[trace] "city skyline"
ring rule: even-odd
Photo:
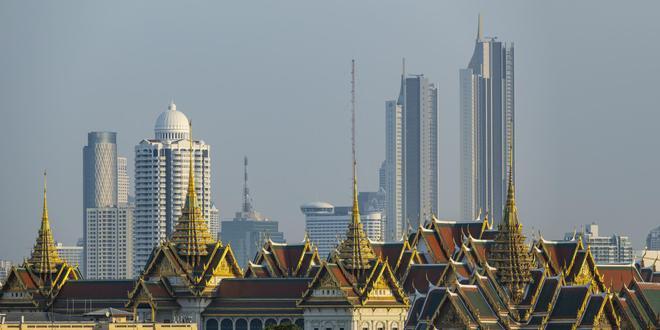
[[[56,75],[27,93],[27,86],[35,76],[21,77],[14,86],[9,78],[1,78],[2,96],[8,103],[11,136],[25,143],[21,146],[40,154],[34,157],[6,141],[2,146],[9,151],[4,168],[1,206],[8,212],[1,224],[17,223],[14,235],[0,234],[0,250],[9,251],[6,241],[14,237],[32,237],[39,223],[39,174],[42,168],[49,168],[51,217],[55,219],[53,231],[57,240],[72,245],[82,234],[80,208],[80,164],[76,164],[86,131],[111,130],[120,133],[119,154],[129,156],[129,173],[133,173],[131,149],[150,129],[153,120],[173,95],[196,124],[196,134],[214,146],[214,197],[224,219],[240,204],[234,194],[241,180],[237,166],[231,163],[235,156],[249,153],[261,167],[253,179],[262,211],[279,220],[290,242],[302,240],[300,203],[321,198],[342,206],[351,200],[345,189],[351,179],[345,169],[326,166],[324,162],[342,163],[349,156],[342,148],[346,137],[342,133],[348,111],[344,100],[347,88],[343,68],[356,51],[361,64],[360,121],[359,173],[362,190],[376,190],[378,166],[384,157],[382,104],[398,86],[400,58],[407,57],[410,72],[422,72],[439,81],[441,126],[440,218],[458,219],[458,168],[458,69],[464,66],[474,43],[474,18],[482,10],[489,32],[516,43],[517,95],[517,179],[528,231],[533,227],[559,239],[574,221],[606,223],[610,231],[630,236],[635,248],[642,248],[647,232],[658,225],[645,214],[653,214],[649,197],[657,195],[658,175],[651,171],[659,163],[656,156],[643,153],[657,143],[649,124],[655,121],[644,98],[635,106],[626,105],[655,85],[642,76],[638,63],[647,63],[642,71],[651,76],[660,69],[639,52],[640,42],[621,41],[638,50],[635,57],[613,49],[595,62],[586,62],[585,51],[594,47],[601,52],[602,34],[624,37],[630,32],[619,32],[606,25],[613,8],[595,14],[594,23],[577,34],[593,38],[587,46],[566,56],[547,48],[551,41],[558,42],[565,37],[573,47],[576,39],[565,32],[551,35],[549,21],[544,18],[527,34],[512,30],[531,23],[527,21],[506,25],[507,13],[471,6],[458,15],[463,22],[452,30],[454,40],[441,33],[432,41],[452,45],[446,64],[437,58],[441,51],[433,47],[432,56],[408,49],[379,59],[374,50],[352,45],[345,55],[322,59],[330,68],[322,70],[277,56],[264,62],[271,64],[281,63],[282,68],[329,76],[321,94],[302,84],[300,88],[310,95],[283,115],[254,100],[241,99],[244,105],[230,97],[234,93],[254,92],[251,82],[239,74],[250,63],[242,63],[234,70],[227,64],[202,60],[227,79],[209,87],[192,78],[201,68],[189,62],[197,57],[183,58],[185,66],[177,65],[170,71],[167,65],[176,63],[178,54],[138,72],[137,76],[162,71],[165,78],[175,72],[182,77],[170,87],[154,86],[138,97],[129,89],[95,75],[106,72],[95,67],[91,74],[60,75],[58,65],[70,65],[55,44],[54,65],[34,55],[18,62],[12,50],[8,58],[22,65],[38,64]],[[635,91],[620,91],[615,101],[605,95],[614,91],[594,82],[605,77],[594,66],[608,65],[610,73],[635,84]],[[272,96],[288,90],[265,79],[271,90],[263,97],[278,110],[292,107],[291,103]],[[69,90],[83,86],[77,80],[83,77],[93,85],[102,83],[108,90],[96,91],[84,88],[81,99],[73,98]],[[657,32],[657,26],[641,19],[627,22],[640,35]],[[6,257],[15,260],[29,254],[31,239],[22,240]],[[174,39],[198,50],[204,44],[175,33]],[[556,73],[540,77],[531,63],[540,63]],[[582,4],[566,19],[575,27],[578,12],[585,16],[588,12]],[[581,92],[570,93],[564,86],[554,86],[542,80],[563,81]],[[610,144],[620,160],[613,162],[600,144]],[[566,219],[554,220],[557,206],[570,210]],[[111,24],[103,20],[94,28],[106,38],[112,35],[103,29]],[[299,120],[291,132],[281,132],[291,116]],[[533,44],[532,35],[540,31],[549,41]],[[618,223],[623,216],[635,219],[635,228]],[[451,27],[451,23],[419,23],[425,27]],[[584,98],[595,103],[587,107],[570,104]],[[286,77],[277,70],[271,73],[296,84],[298,78]],[[592,117],[598,107],[610,110],[599,117]],[[257,117],[258,130],[244,132]],[[138,80],[142,83],[160,80],[160,73],[154,78]],[[72,26],[57,26],[55,32],[68,31]],[[620,120],[618,109],[633,117]],[[77,51],[96,53],[97,49],[85,48]],[[60,129],[62,117],[67,118],[65,129]],[[626,8],[622,14],[642,13]],[[67,17],[60,8],[53,15]],[[624,174],[605,178],[615,170]],[[297,178],[301,184],[284,186]],[[600,129],[587,129],[594,121]],[[343,31],[326,35],[339,38]],[[20,206],[20,214],[11,209],[14,205]],[[538,11],[525,7],[531,16]],[[276,193],[285,186],[288,194]],[[616,81],[614,88],[628,84]],[[625,61],[626,69],[615,67]],[[37,95],[37,102],[25,99]],[[635,197],[621,197],[622,191]],[[572,71],[580,63],[582,71]],[[11,63],[1,59],[4,68]],[[71,116],[80,116],[71,124]],[[48,140],[56,133],[59,139]],[[251,139],[240,138],[253,133]]]

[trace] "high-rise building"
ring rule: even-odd
[[[244,176],[243,199],[241,211],[237,212],[232,220],[222,221],[222,231],[221,235],[223,242],[231,245],[238,263],[243,267],[247,265],[248,260],[252,260],[263,245],[265,241],[269,239],[277,243],[285,243],[284,233],[278,231],[278,222],[269,220],[254,209],[252,200],[248,186],[248,171],[247,173],[248,160],[246,156],[244,159]]]
[[[572,240],[581,238],[585,244],[589,246],[596,263],[601,264],[630,264],[633,260],[633,250],[630,240],[627,236],[623,236],[616,234],[609,236],[600,236],[599,227],[596,223],[592,223],[585,226],[584,231],[570,233],[566,233],[564,239],[567,240]]]
[[[301,205],[301,211],[305,216],[306,232],[311,242],[318,248],[319,256],[324,259],[334,250],[341,241],[345,239],[346,229],[352,221],[352,206],[335,206],[329,203],[323,202],[312,202]],[[360,208],[360,218],[365,232],[372,242],[384,242],[382,212],[378,211],[371,211]]]
[[[385,106],[386,110],[386,149],[385,172],[386,212],[386,237],[387,241],[395,241],[401,237],[404,229],[403,212],[403,119],[402,106],[395,101],[387,101]]]
[[[499,223],[501,219],[506,195],[506,179],[509,169],[508,160],[510,151],[515,155],[514,144],[514,50],[513,43],[507,44],[499,41],[494,37],[483,37],[481,16],[479,20],[475,49],[467,68],[460,70],[460,75],[461,165],[461,217],[465,220],[474,220],[481,211],[488,212],[495,223]]]
[[[209,230],[211,234],[214,239],[220,240],[220,215],[219,210],[213,202],[211,205],[211,209],[209,213]]]
[[[87,208],[96,207],[105,207],[116,206],[118,203],[118,175],[117,144],[116,146],[117,134],[114,132],[90,132],[88,135],[88,145],[83,147],[83,214]]]
[[[127,170],[127,157],[117,157],[117,195],[118,193],[117,201],[118,205],[125,205],[129,203],[128,198],[130,186],[130,181]]]
[[[75,246],[65,245],[59,242],[56,243],[56,247],[59,257],[71,266],[78,266],[81,270],[85,264],[84,257],[84,246],[82,240],[79,240]]]
[[[438,88],[423,75],[410,75],[405,73],[405,62],[401,80],[401,86],[398,101],[386,101],[386,163],[388,212],[392,217],[388,216],[387,240],[398,240],[409,225],[415,228],[426,219],[437,213],[438,203]]]
[[[132,264],[132,243],[133,207],[126,205],[116,207],[100,208],[87,208],[87,240],[85,258],[85,264],[87,268],[86,277],[90,279],[124,279],[133,277]]]
[[[72,247],[60,246],[64,252],[68,251],[73,254],[81,252],[82,254],[76,263],[87,277],[111,279],[131,277],[126,271],[132,267],[125,263],[132,258],[131,242],[127,242],[126,238],[132,236],[126,230],[130,232],[132,224],[132,210],[128,203],[128,196],[129,178],[127,172],[127,158],[117,156],[117,134],[113,132],[89,132],[88,137],[88,144],[83,149],[83,198],[84,214],[82,247]]]
[[[659,226],[654,229],[651,230],[647,236],[646,243],[646,249],[651,250],[660,250],[660,226]]]
[[[12,264],[12,262],[8,260],[0,260],[0,285],[4,283],[11,270]]]
[[[190,150],[190,130],[188,118],[181,112],[176,110],[176,105],[172,102],[166,111],[160,114],[155,123],[155,139],[143,139],[135,148],[135,185],[134,240],[134,271],[143,268],[154,246],[171,236],[177,221],[181,215],[185,200],[188,181]],[[204,219],[210,219],[211,204],[210,157],[210,146],[201,140],[192,142],[196,193]]]

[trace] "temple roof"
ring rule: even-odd
[[[46,174],[44,171],[43,207],[41,223],[37,238],[30,258],[28,261],[35,273],[41,274],[43,276],[51,275],[57,271],[58,265],[63,263],[62,259],[59,256],[54,241],[49,221],[46,194]]]
[[[175,244],[179,255],[183,257],[191,266],[196,267],[200,262],[200,257],[208,254],[207,245],[215,243],[207,227],[207,223],[202,214],[201,209],[197,204],[198,203],[195,188],[192,134],[190,129],[189,166],[188,187],[186,199],[182,214],[176,223],[171,242]]]

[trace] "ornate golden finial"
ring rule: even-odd
[[[515,305],[524,299],[523,298],[527,285],[531,282],[532,257],[530,251],[525,243],[525,237],[522,232],[522,227],[518,221],[517,210],[515,203],[515,189],[513,179],[513,164],[512,151],[510,148],[509,157],[509,172],[507,200],[505,206],[502,221],[498,227],[498,233],[495,239],[493,246],[489,252],[489,263],[496,268],[496,273],[497,281],[506,289]]]
[[[194,267],[201,263],[201,257],[208,254],[207,245],[215,243],[212,238],[208,229],[207,223],[197,203],[194,173],[194,155],[192,135],[192,123],[190,123],[189,136],[189,168],[188,189],[185,203],[181,216],[176,224],[174,233],[172,235],[172,241],[176,246],[178,252],[188,263]]]
[[[41,224],[36,242],[31,257],[27,262],[32,265],[35,272],[39,274],[48,276],[57,271],[57,266],[63,263],[59,256],[55,246],[49,221],[47,202],[47,174],[44,169],[43,202],[43,206]]]
[[[355,60],[353,60],[351,75],[352,79],[351,92],[352,116],[352,152],[353,196],[352,219],[349,225],[345,240],[341,242],[337,249],[339,260],[348,269],[359,279],[361,274],[365,270],[371,268],[372,261],[376,258],[368,238],[363,229],[360,219],[360,214],[358,202],[357,177],[356,147],[355,140],[355,119],[356,111],[355,88]]]

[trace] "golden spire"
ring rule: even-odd
[[[46,182],[46,171],[44,171],[43,205],[41,225],[36,242],[33,249],[31,257],[27,262],[32,265],[35,272],[39,274],[51,274],[57,271],[57,266],[63,263],[58,254],[54,242],[48,216],[47,200],[46,193],[47,189]]]
[[[355,114],[356,110],[355,93],[355,60],[352,60],[352,90],[351,94],[352,112],[352,160],[353,182],[353,197],[352,218],[344,241],[342,241],[337,249],[339,261],[358,278],[361,272],[372,267],[372,261],[376,259],[375,255],[368,238],[363,229],[360,219],[360,215],[358,201],[357,178],[357,169],[355,139]]]
[[[497,281],[507,290],[514,304],[519,303],[524,297],[526,287],[531,281],[532,258],[529,249],[525,243],[525,237],[522,233],[522,227],[518,220],[517,209],[515,203],[515,189],[512,170],[513,166],[512,155],[512,151],[509,154],[509,174],[507,199],[502,220],[498,228],[498,233],[495,239],[494,244],[489,253],[488,261],[490,265],[496,268]]]
[[[190,144],[189,149],[189,174],[188,189],[185,203],[181,216],[176,224],[174,233],[172,235],[172,241],[175,245],[179,254],[193,267],[200,264],[201,256],[208,255],[207,245],[214,243],[209,231],[206,220],[204,218],[200,208],[197,204],[197,199],[194,181],[194,158],[192,134],[192,125],[190,124],[189,140]]]

